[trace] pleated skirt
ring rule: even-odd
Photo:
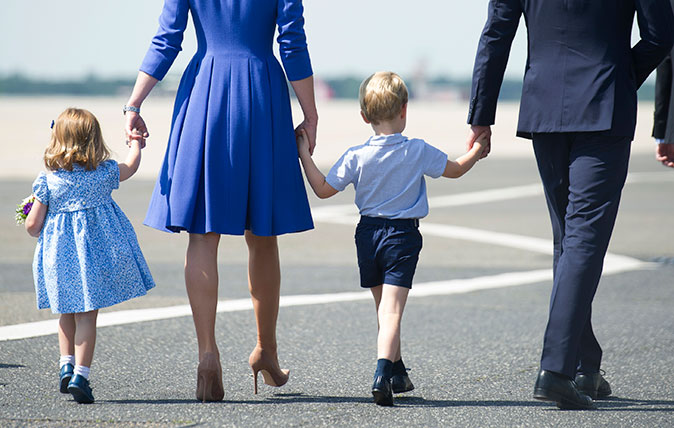
[[[167,150],[153,193],[144,224],[162,231],[242,235],[246,229],[259,236],[273,236],[312,229],[313,224],[299,162],[293,127],[288,87],[282,68],[273,56],[262,58],[243,54],[207,55],[193,57],[182,78],[176,98]]]

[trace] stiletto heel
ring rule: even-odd
[[[213,352],[205,352],[198,367],[196,396],[197,400],[204,402],[209,401],[221,401],[224,396],[224,388],[222,384],[222,372],[219,360]]]
[[[258,372],[261,372],[263,377],[264,383],[271,386],[278,387],[283,386],[289,380],[289,370],[284,369],[280,369],[277,359],[273,356],[269,355],[269,353],[258,347],[256,347],[249,357],[249,364],[253,372],[254,382],[254,392],[256,395],[258,391],[257,384]]]
[[[258,394],[257,376],[258,372],[253,369],[254,385],[254,394]]]

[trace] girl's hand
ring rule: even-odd
[[[145,139],[149,137],[149,133],[146,125],[142,117],[137,112],[127,111],[125,115],[126,117],[126,124],[125,129],[126,137],[127,141],[135,140],[139,140],[141,143],[141,148],[145,148]]]
[[[295,135],[297,139],[300,135],[303,130],[305,133],[305,137],[308,143],[308,150],[310,155],[313,155],[316,143],[317,125],[317,120],[310,120],[306,118],[295,130]]]

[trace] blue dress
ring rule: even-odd
[[[160,80],[164,77],[180,50],[189,11],[193,20],[198,41],[198,50],[184,72],[177,93],[166,155],[153,193],[145,221],[146,225],[165,231],[241,235],[247,229],[260,236],[271,236],[312,229],[313,223],[298,160],[285,71],[290,81],[310,77],[312,73],[303,26],[303,8],[300,0],[165,0],[158,31],[151,44],[140,70]],[[283,69],[272,52],[276,25],[279,31],[278,43]]]
[[[102,163],[94,171],[86,171],[81,165],[74,165],[73,171],[58,170],[50,174],[40,173],[33,185],[33,193],[37,200],[49,207],[38,241],[33,262],[33,271],[38,309],[51,308],[53,313],[79,313],[110,306],[143,295],[155,285],[139,246],[131,223],[111,197],[112,190],[119,187],[119,168],[115,161],[110,160]]]

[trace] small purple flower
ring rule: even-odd
[[[30,201],[23,206],[23,214],[27,216],[30,212],[33,205],[33,201]]]

